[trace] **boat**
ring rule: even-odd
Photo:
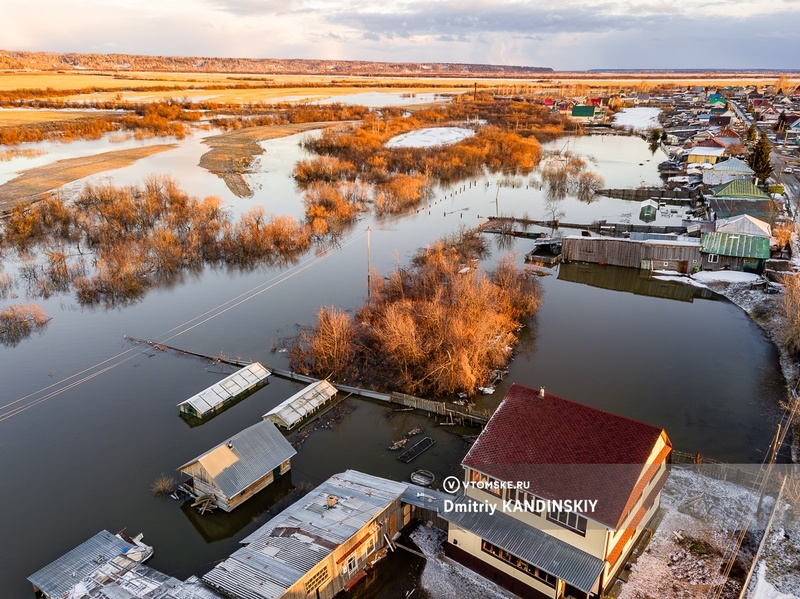
[[[406,437],[410,437],[414,436],[423,432],[423,429],[420,427],[416,427],[412,429],[406,434]]]
[[[397,450],[405,446],[408,440],[407,438],[401,438],[401,439],[394,441],[390,447],[389,446],[389,450],[394,451],[392,450]]]
[[[432,484],[435,480],[435,476],[430,471],[424,470],[416,470],[410,475],[410,479],[412,483],[422,486],[426,487]]]

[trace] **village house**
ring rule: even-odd
[[[571,118],[580,122],[588,123],[602,120],[604,116],[605,111],[603,107],[599,105],[576,105],[572,107],[571,114]]]
[[[723,156],[726,147],[715,144],[714,147],[707,147],[699,145],[692,148],[687,154],[687,164],[716,164]]]
[[[762,273],[766,262],[770,257],[770,250],[771,228],[769,224],[749,215],[740,215],[729,219],[718,221],[716,231],[702,234],[701,245],[702,266],[704,270],[719,270],[723,269],[749,272],[758,274]]]
[[[705,185],[713,186],[724,185],[736,179],[748,180],[751,181],[755,173],[746,162],[737,158],[729,158],[731,159],[716,163],[712,168],[704,169],[702,177]]]
[[[241,541],[242,547],[203,576],[203,582],[233,599],[253,599],[304,598],[328,599],[351,587],[364,577],[364,569],[380,558],[399,529],[411,520],[411,507],[404,509],[401,499],[409,485],[349,470],[333,476]]]
[[[290,470],[290,460],[297,452],[270,420],[264,420],[238,433],[177,469],[187,478],[183,483],[196,497],[213,496],[213,503],[222,510],[229,512],[285,474]]]
[[[668,475],[666,467],[672,443],[662,429],[518,385],[513,385],[462,463],[465,492],[453,501],[453,508],[442,515],[450,522],[445,554],[525,599],[572,597],[576,599],[597,598],[610,587],[659,506],[660,493]],[[572,507],[560,502],[570,500]]]
[[[773,220],[777,214],[777,205],[770,195],[760,189],[748,179],[738,178],[711,188],[712,195],[706,197],[710,220],[724,219],[744,214],[748,214],[754,217],[769,221]]]

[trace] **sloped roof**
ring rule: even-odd
[[[701,253],[715,254],[732,257],[766,259],[770,258],[770,242],[769,238],[758,237],[750,235],[714,232],[703,234],[701,238]]]
[[[48,565],[28,577],[29,581],[47,595],[51,597],[61,597],[78,583],[93,572],[100,566],[118,556],[123,555],[136,546],[107,531],[103,530]]]
[[[498,510],[493,515],[472,507],[479,503],[460,495],[455,501],[454,509],[441,513],[444,519],[533,565],[538,567],[587,593],[591,593],[604,566],[604,561],[539,529]]]
[[[746,214],[741,215],[722,220],[717,222],[716,231],[721,233],[742,234],[765,238],[769,239],[772,236],[770,224]]]
[[[544,393],[543,397],[535,390],[515,384],[510,389],[498,408],[462,462],[464,466],[499,480],[529,483],[528,491],[544,499],[560,499],[578,497],[597,499],[596,511],[586,516],[612,528],[617,527],[627,503],[650,455],[662,434],[666,436],[663,429]]]
[[[573,106],[571,115],[578,117],[593,117],[595,113],[595,106],[577,105]]]
[[[203,454],[181,466],[178,470],[182,470],[195,463],[200,463],[228,499],[238,494],[297,453],[271,421],[264,420],[242,431]]]
[[[713,156],[717,157],[722,156],[725,150],[724,146],[707,147],[705,146],[697,145],[688,152],[688,155],[703,156]]]
[[[718,219],[727,218],[743,214],[749,214],[758,218],[772,218],[776,215],[774,202],[770,199],[766,200],[723,198],[709,197],[708,202],[710,211],[714,213]]]
[[[271,374],[265,367],[257,361],[237,371],[220,381],[177,405],[190,404],[195,411],[201,417],[225,402],[263,383]]]
[[[717,137],[726,138],[734,138],[741,139],[741,136],[735,131],[728,126],[725,126],[717,133]]]
[[[336,395],[337,390],[328,380],[322,380],[310,384],[297,393],[293,395],[265,414],[261,418],[272,420],[275,424],[291,429],[308,415],[316,411]]]
[[[735,179],[727,183],[712,187],[712,192],[716,198],[722,198],[745,199],[764,200],[769,200],[770,196],[755,185],[751,181],[744,179]]]
[[[729,158],[729,159],[715,164],[710,170],[714,172],[722,172],[736,174],[742,174],[753,175],[754,173],[753,169],[744,161],[737,158]]]
[[[245,545],[202,577],[206,583],[232,597],[259,599],[272,599],[282,596],[284,592],[329,556],[335,548],[346,542],[406,491],[407,485],[349,470],[343,473],[333,476],[241,541]],[[331,496],[336,498],[336,505],[329,509],[327,499]],[[329,572],[330,579],[339,573]]]

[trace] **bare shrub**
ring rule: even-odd
[[[173,492],[176,488],[177,482],[173,477],[163,473],[158,477],[157,477],[151,485],[151,492],[156,496],[166,496]]]
[[[13,278],[9,275],[5,273],[0,273],[0,299],[5,299],[11,292],[14,287],[14,282]]]
[[[491,378],[491,371],[505,364],[513,350],[520,321],[539,309],[540,289],[536,280],[517,270],[512,257],[502,258],[495,272],[485,273],[476,266],[477,257],[485,252],[485,240],[474,231],[462,231],[447,239],[442,239],[417,253],[410,268],[397,268],[387,279],[377,276],[372,278],[370,301],[359,310],[354,323],[346,315],[328,307],[319,312],[315,327],[301,335],[292,352],[292,366],[322,376],[348,371],[351,365],[358,366],[360,378],[409,393],[443,395],[459,392],[472,393]],[[330,353],[336,351],[338,367],[333,367]],[[349,346],[341,344],[344,338],[351,339]]]
[[[781,301],[781,311],[784,321],[780,334],[784,345],[789,352],[795,356],[800,356],[800,276],[796,275],[788,275],[785,279],[784,291]]]

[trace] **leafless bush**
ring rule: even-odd
[[[151,484],[151,492],[157,496],[164,496],[168,495],[174,491],[178,482],[172,477],[163,473]]]

